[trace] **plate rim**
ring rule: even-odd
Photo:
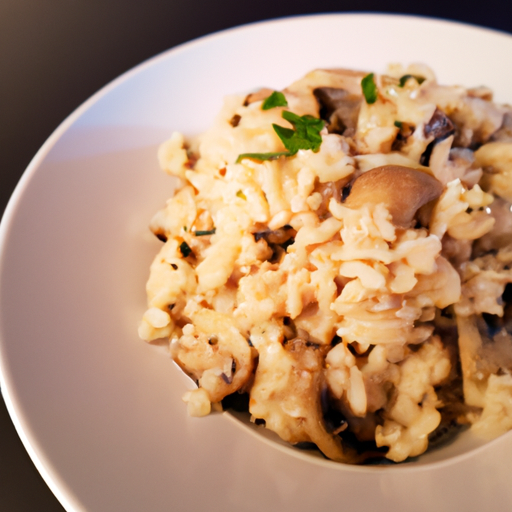
[[[370,11],[355,11],[351,12],[326,12],[279,17],[251,22],[209,33],[181,43],[156,54],[135,65],[104,85],[73,110],[54,130],[37,151],[23,172],[13,191],[3,212],[0,224],[0,264],[8,250],[7,238],[21,199],[31,179],[56,143],[80,117],[102,98],[133,77],[159,62],[197,46],[206,45],[213,40],[226,37],[241,31],[254,30],[266,25],[287,24],[302,20],[328,18],[357,18],[361,19],[382,18],[400,20],[404,22],[419,21],[450,26],[507,38],[512,38],[508,32],[461,21],[424,15]],[[61,478],[49,471],[30,438],[34,434],[24,426],[18,414],[15,396],[15,389],[11,389],[9,374],[14,370],[7,367],[2,348],[7,341],[0,339],[0,389],[8,411],[18,435],[35,466],[52,492],[67,511],[85,511],[64,481],[60,482]],[[450,459],[424,465],[393,467],[392,472],[425,470],[437,466],[448,465],[455,461],[470,457],[486,448],[489,444],[498,442],[499,438],[482,446]],[[357,472],[382,471],[378,468],[354,468]]]

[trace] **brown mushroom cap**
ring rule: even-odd
[[[410,227],[416,213],[419,208],[440,196],[443,190],[443,185],[434,177],[422,171],[403,166],[387,165],[375,168],[359,176],[353,183],[351,191],[345,203],[347,207],[355,209],[368,205],[375,205],[383,203],[387,208],[392,217],[394,225],[405,228]]]
[[[272,89],[266,88],[261,88],[259,90],[249,94],[246,97],[243,104],[244,106],[248,106],[250,104],[255,102],[264,100],[268,97],[274,92]]]

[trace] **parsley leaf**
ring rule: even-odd
[[[374,73],[370,73],[364,77],[361,81],[362,90],[367,104],[372,104],[376,102],[378,95],[377,87],[374,78]]]
[[[287,100],[282,92],[274,91],[270,96],[265,99],[262,105],[262,110],[268,110],[277,107],[288,106]]]
[[[293,155],[297,153],[301,149],[310,149],[315,152],[319,150],[322,140],[320,133],[326,123],[322,120],[309,115],[300,116],[288,111],[283,111],[282,116],[285,120],[289,121],[295,129],[294,130],[273,124],[274,129],[288,151]]]
[[[198,230],[194,232],[195,236],[202,236],[215,234],[216,230],[216,228],[214,228],[210,230]]]
[[[245,158],[260,161],[268,161],[277,159],[282,156],[290,156],[290,152],[270,152],[268,153],[248,153],[240,154],[237,159],[235,163],[239,163]]]
[[[425,80],[425,78],[421,76],[409,74],[407,74],[402,76],[399,80],[399,86],[403,88],[407,81],[411,78],[415,79],[420,86]]]
[[[293,156],[301,149],[307,150],[309,149],[316,153],[319,150],[322,140],[320,133],[326,123],[322,120],[309,115],[299,116],[289,111],[282,111],[282,117],[291,123],[294,129],[287,128],[274,124],[272,126],[288,151],[283,152],[263,153],[246,153],[238,156],[236,163],[240,163],[242,159],[248,158],[260,161],[270,160],[274,160],[282,156]]]
[[[403,122],[396,120],[394,122],[394,126],[400,129],[402,128],[403,124]]]

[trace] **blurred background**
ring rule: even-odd
[[[235,26],[279,17],[332,12],[385,12],[435,17],[483,26],[512,34],[512,5],[509,0],[488,0],[481,2],[434,0],[427,2],[360,0],[356,2],[345,0],[262,0],[253,3],[231,0],[0,0],[0,213],[4,210],[10,196],[23,172],[38,149],[64,119],[93,93],[125,71],[156,54],[200,36]],[[4,402],[0,398],[0,510],[8,512],[56,512],[64,510],[42,480],[23,447],[10,420]]]

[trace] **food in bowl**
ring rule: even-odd
[[[283,90],[261,89],[250,94],[229,96],[211,129],[191,141],[176,131],[158,150],[160,167],[178,180],[175,194],[150,222],[151,231],[164,243],[152,264],[147,285],[148,306],[138,330],[142,340],[169,339],[172,358],[199,386],[183,396],[191,416],[202,416],[236,401],[244,403],[252,419],[294,445],[314,444],[329,459],[353,464],[383,459],[399,462],[415,457],[466,428],[490,438],[512,429],[512,107],[494,103],[489,88],[439,85],[429,67],[392,65],[384,75],[341,69],[313,71]]]

